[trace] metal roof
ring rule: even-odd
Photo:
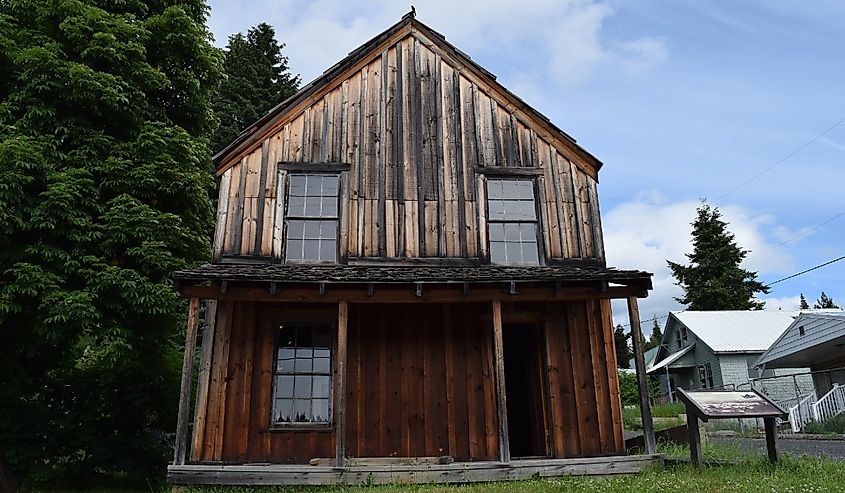
[[[664,367],[669,365],[677,360],[690,351],[695,347],[695,342],[693,344],[682,349],[670,355],[661,361],[655,364],[651,365],[647,365],[647,373],[651,373]]]
[[[762,352],[768,349],[801,312],[797,311],[773,311],[759,310],[757,311],[679,311],[671,312],[671,316],[686,327],[715,352]]]
[[[812,366],[816,363],[824,362],[842,354],[842,348],[845,343],[845,312],[826,312],[802,313],[782,334],[760,358],[754,365],[759,366],[764,365],[768,368],[801,367]]]

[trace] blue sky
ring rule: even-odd
[[[418,19],[435,29],[493,73],[499,81],[541,111],[605,163],[600,175],[600,195],[609,265],[654,271],[655,290],[640,303],[643,318],[683,308],[671,298],[680,294],[666,268],[666,259],[682,262],[690,249],[689,226],[701,197],[720,207],[742,247],[751,250],[745,267],[758,271],[761,281],[770,282],[845,254],[845,34],[845,1],[749,1],[739,2],[538,0],[517,2],[501,0],[435,0],[415,3]],[[295,0],[212,1],[209,23],[219,46],[231,35],[263,21],[275,26],[293,70],[309,81],[359,45],[397,21],[409,8],[409,3],[392,1]],[[766,298],[768,309],[795,309],[800,291],[812,302],[823,289],[839,303],[845,302],[845,260],[777,285]],[[622,305],[613,306],[616,321],[627,322]]]

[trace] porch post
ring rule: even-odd
[[[493,321],[495,386],[498,416],[499,446],[499,454],[501,462],[510,462],[507,409],[504,366],[503,347],[503,331],[502,326],[501,303],[499,300],[492,300]]]
[[[336,456],[336,464],[339,468],[345,465],[346,391],[347,338],[348,312],[348,301],[340,301],[338,304],[338,316],[337,339],[338,346],[337,355],[337,381],[335,385],[337,390],[336,399],[337,414],[336,415],[337,422],[335,428]]]
[[[656,453],[656,442],[648,392],[646,370],[643,349],[643,338],[640,325],[640,319],[637,298],[634,296],[629,296],[627,300],[632,339],[638,387],[639,393],[645,445],[646,453],[651,454]]]
[[[176,440],[174,454],[174,465],[184,465],[185,461],[187,440],[189,407],[190,407],[189,397],[192,384],[192,378],[198,319],[199,299],[193,296],[189,302],[189,306],[185,345],[180,392],[176,433]]]

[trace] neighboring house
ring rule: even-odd
[[[651,288],[651,273],[606,268],[597,190],[599,161],[435,32],[409,15],[359,48],[249,128],[213,160],[221,180],[211,264],[176,273],[178,293],[191,301],[174,465],[167,469],[172,483],[337,483],[428,481],[460,482],[525,477],[557,471],[635,471],[655,456],[625,456],[610,299],[626,299],[632,311]],[[189,396],[199,300],[208,300],[193,425],[189,426]]]
[[[675,388],[692,389],[714,388],[743,389],[754,388],[764,393],[773,400],[789,404],[796,401],[813,387],[808,375],[792,376],[797,373],[807,373],[807,368],[768,370],[761,371],[756,366],[757,360],[798,315],[797,311],[764,311],[679,311],[670,313],[664,328],[664,333],[659,353],[647,372],[654,375],[662,374],[666,377],[661,382],[661,393],[674,392]]]
[[[807,368],[813,372],[812,378],[815,392],[802,401],[803,407],[803,417],[797,409],[792,409],[790,418],[796,431],[800,430],[808,420],[823,420],[845,411],[845,314],[841,311],[801,313],[754,364],[766,371],[785,371],[782,369]],[[837,385],[844,387],[834,390]]]
[[[647,369],[653,366],[655,358],[659,351],[660,347],[658,346],[644,352],[644,361]],[[658,372],[650,374],[651,378],[655,378],[659,384],[659,389],[664,389],[668,388],[667,383],[667,376],[663,373]],[[660,396],[653,396],[654,403],[664,403],[668,401],[669,395],[664,390]],[[630,358],[628,365],[629,371],[633,373],[636,367],[634,358]]]

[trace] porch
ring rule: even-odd
[[[465,483],[528,479],[534,477],[551,477],[565,475],[594,476],[598,477],[639,473],[646,467],[663,465],[662,454],[617,456],[589,458],[551,459],[524,459],[507,462],[492,461],[458,462],[447,464],[390,464],[374,460],[367,462],[350,462],[346,467],[266,464],[223,465],[200,464],[170,465],[167,472],[168,481],[173,484],[254,485],[320,485],[369,483],[376,484],[399,483]]]

